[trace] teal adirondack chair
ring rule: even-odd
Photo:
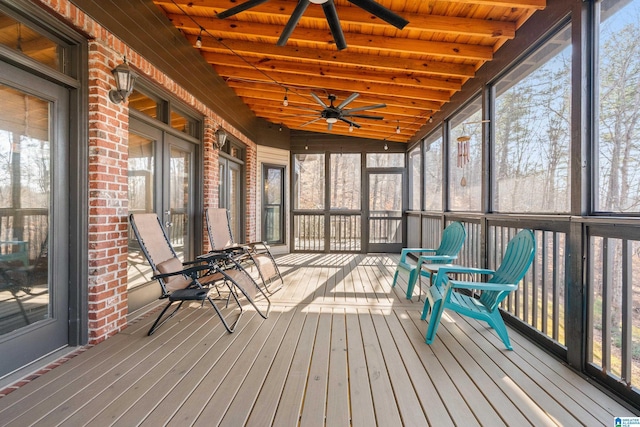
[[[429,288],[422,315],[423,321],[430,312],[429,324],[426,336],[426,344],[432,344],[441,318],[445,308],[466,316],[487,322],[496,332],[503,342],[508,350],[512,350],[506,327],[499,311],[499,305],[507,297],[509,293],[517,289],[519,283],[524,277],[534,258],[535,252],[535,237],[531,230],[526,229],[519,232],[508,244],[502,261],[497,270],[493,270],[458,266],[449,266],[440,268],[435,278],[434,284]],[[490,275],[490,279],[486,282],[475,282],[452,280],[449,275],[469,274]],[[480,298],[476,298],[461,292],[453,292],[457,289],[474,290],[481,290]]]
[[[466,237],[466,231],[461,222],[452,222],[444,229],[439,247],[435,249],[421,248],[406,248],[402,249],[400,261],[397,266],[392,283],[392,287],[396,286],[399,273],[402,271],[409,273],[406,295],[406,299],[411,299],[416,282],[420,274],[427,278],[431,277],[429,273],[422,270],[421,266],[423,263],[442,264],[446,264],[456,259],[462,247]],[[415,265],[407,260],[407,255],[412,252],[417,253],[433,253],[430,255],[421,255]]]

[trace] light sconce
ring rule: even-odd
[[[202,46],[202,35],[203,29],[204,28],[200,27],[200,32],[197,38],[195,45],[196,48],[200,49]]]
[[[283,101],[283,106],[287,107],[289,104],[287,94],[288,90],[289,89],[285,88],[285,93]]]
[[[389,147],[388,147],[387,143],[385,143],[383,148],[384,148],[385,151],[388,151]]]
[[[397,126],[395,132],[396,130],[396,134],[400,134],[401,130],[399,126],[399,121],[397,121]]]
[[[215,132],[215,140],[213,143],[213,148],[217,150],[220,150],[225,144],[228,136],[226,131],[221,127],[219,127]]]
[[[111,90],[109,93],[109,97],[112,102],[116,104],[126,101],[133,90],[137,75],[135,72],[133,72],[127,63],[126,56],[121,64],[111,71],[115,77],[117,89]]]
[[[432,123],[433,122],[433,118],[431,115],[428,120],[429,123]]]

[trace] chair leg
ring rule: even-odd
[[[392,288],[396,286],[398,277],[399,275],[399,270],[397,267],[395,272],[392,283]]]
[[[175,301],[170,301],[165,307],[160,314],[146,335],[150,336],[161,326],[168,320],[175,315],[178,310],[182,305],[185,301],[180,301],[180,302],[173,312],[161,321],[163,316],[170,307]]]
[[[410,269],[409,274],[407,287],[406,298],[408,299],[412,299],[413,295],[414,288],[417,280],[418,275],[418,271],[415,268],[411,270]]]
[[[237,298],[231,289],[230,292],[235,300],[240,310],[240,312],[234,322],[230,326],[223,315],[216,305],[211,297],[207,296],[207,300],[209,301],[228,333],[233,333],[243,313],[243,309]]]
[[[510,341],[506,327],[498,309],[497,309],[492,313],[487,321],[491,327],[495,330],[497,334],[503,342],[508,350],[513,350]]]
[[[428,344],[431,344],[435,338],[438,327],[444,310],[441,298],[435,302],[431,308],[431,315],[429,321],[428,327],[425,338],[425,342]]]

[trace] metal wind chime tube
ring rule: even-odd
[[[470,161],[469,156],[469,146],[470,136],[463,135],[457,138],[457,149],[458,153],[457,160],[457,167],[464,167]]]

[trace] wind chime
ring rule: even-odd
[[[464,124],[463,127],[462,135],[457,138],[457,166],[462,169],[470,161],[469,156],[469,148],[471,136],[465,134]],[[461,187],[465,187],[467,183],[466,178],[463,173],[460,183]]]
[[[469,146],[470,136],[466,135],[463,135],[457,138],[457,166],[461,168],[465,166],[470,161],[469,156]]]

